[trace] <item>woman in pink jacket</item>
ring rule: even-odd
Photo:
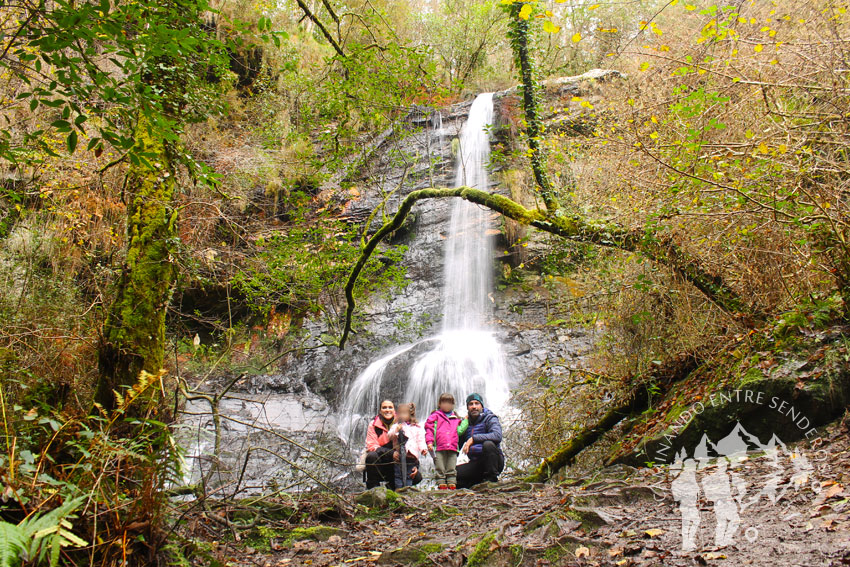
[[[393,443],[388,436],[389,430],[395,420],[395,407],[393,401],[385,400],[381,402],[379,413],[372,421],[367,429],[365,469],[366,475],[366,484],[367,490],[377,486],[382,482],[387,482],[389,488],[394,489],[394,452]]]
[[[454,490],[456,486],[456,466],[458,451],[458,443],[461,424],[461,419],[454,411],[455,400],[452,394],[444,393],[439,397],[438,408],[428,418],[425,425],[425,438],[428,449],[434,456],[437,483],[440,490]]]

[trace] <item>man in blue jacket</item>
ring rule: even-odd
[[[469,456],[469,462],[457,467],[457,488],[468,488],[482,482],[497,482],[499,474],[504,470],[505,459],[500,447],[502,439],[502,428],[498,417],[491,411],[484,407],[482,397],[476,393],[468,395],[466,401],[468,413],[467,418],[468,426],[458,439],[461,450]]]

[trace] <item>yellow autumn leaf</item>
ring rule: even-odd
[[[590,6],[589,5],[588,10],[593,10],[597,9],[600,5],[601,4],[594,4]]]
[[[651,538],[653,538],[661,535],[665,532],[664,531],[660,529],[654,528],[655,529],[650,529],[645,531],[644,533]]]
[[[765,154],[769,153],[769,149],[767,145],[763,142],[759,144],[758,149],[760,153]]]
[[[659,136],[658,132],[656,131],[654,131],[648,136],[652,139],[657,139]]]
[[[519,17],[525,20],[529,19],[530,16],[533,9],[532,5],[530,4],[524,4],[521,9],[519,13]]]
[[[557,33],[560,29],[560,27],[547,20],[547,21],[544,22],[543,27],[544,31],[548,33]]]
[[[582,39],[582,35],[578,32],[577,32],[571,37],[571,41],[574,43],[578,43]]]
[[[757,53],[761,52],[763,49],[763,45],[761,44],[757,44],[759,45],[754,46],[754,51]]]

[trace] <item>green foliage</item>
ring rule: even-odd
[[[0,157],[12,163],[39,161],[45,156],[58,157],[59,148],[45,141],[48,135],[64,136],[64,152],[74,154],[81,140],[88,139],[86,149],[100,155],[106,145],[116,148],[135,165],[151,157],[135,144],[134,125],[139,115],[169,144],[178,144],[182,122],[204,114],[216,106],[216,96],[205,84],[207,69],[219,74],[225,63],[224,46],[204,29],[204,13],[212,10],[204,0],[189,3],[156,1],[71,3],[60,1],[45,7],[20,8],[19,27],[10,37],[0,64],[21,86],[15,104],[45,115],[48,126],[35,126],[18,135],[8,128],[0,129]],[[180,160],[203,180],[211,179],[189,155],[180,152]],[[174,97],[176,90],[184,94]]]
[[[496,0],[471,1],[463,0],[445,0],[439,3],[436,11],[423,11],[417,14],[423,28],[423,39],[430,47],[432,56],[437,59],[437,70],[444,85],[455,91],[461,91],[481,82],[503,82],[508,79],[499,63],[507,58],[505,37],[506,33],[506,19]]]
[[[433,66],[427,59],[423,50],[407,47],[395,41],[388,41],[379,49],[375,49],[373,44],[358,44],[348,46],[347,57],[335,57],[334,80],[326,81],[316,85],[316,118],[320,125],[332,120],[335,127],[320,131],[319,142],[333,151],[325,157],[325,166],[340,167],[348,155],[362,149],[362,141],[357,135],[364,131],[379,131],[405,115],[413,102],[428,97],[428,85],[434,86],[430,77]]]
[[[774,336],[778,339],[786,339],[804,330],[813,331],[822,329],[829,325],[834,323],[842,317],[845,307],[843,298],[837,294],[824,297],[812,297],[808,298],[794,309],[783,314],[777,321],[773,330]]]
[[[130,413],[144,415],[152,410],[147,390],[160,387],[161,374],[152,376],[143,372],[140,382],[133,388],[116,393],[116,410],[95,416],[75,417],[44,404],[40,407],[24,407],[1,396],[4,432],[0,462],[0,482],[4,494],[16,504],[3,510],[1,528],[28,546],[28,561],[36,562],[36,557],[51,559],[50,553],[58,553],[59,547],[66,547],[65,555],[108,564],[120,557],[123,551],[158,545],[156,530],[164,511],[165,497],[161,488],[168,483],[179,482],[182,477],[182,453],[174,441],[167,425],[150,417],[127,419]],[[80,513],[75,525],[86,526],[86,535],[96,526],[97,540],[90,545],[71,535],[70,514],[85,500],[88,504]],[[30,514],[28,519],[16,526],[8,523],[17,509]],[[64,501],[64,505],[51,512],[41,513],[57,500]],[[126,528],[131,522],[141,527],[129,533]],[[1,392],[9,391],[4,379]],[[147,412],[137,408],[144,403]]]
[[[71,546],[80,548],[89,544],[71,531],[72,525],[69,519],[75,517],[73,513],[85,499],[81,497],[67,502],[47,513],[34,513],[16,525],[0,520],[0,567],[16,567],[25,563],[36,565],[48,565],[54,567],[58,564],[61,548]]]
[[[327,308],[327,300],[339,292],[352,263],[356,260],[359,253],[356,228],[340,221],[329,218],[307,219],[308,211],[303,209],[292,212],[299,220],[282,233],[256,240],[257,253],[249,268],[241,269],[234,278],[234,284],[246,297],[250,306],[257,312],[267,315],[273,308],[286,307],[297,313],[321,312]],[[405,284],[404,271],[399,262],[407,247],[400,246],[387,249],[380,258],[372,259],[367,266],[363,285],[358,288],[358,295],[362,296],[371,291],[395,289]]]

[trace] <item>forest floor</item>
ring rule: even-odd
[[[601,470],[594,476],[564,480],[559,483],[532,484],[517,480],[481,485],[474,490],[443,491],[406,489],[397,494],[381,488],[359,494],[332,496],[326,494],[302,497],[294,508],[291,501],[278,507],[289,517],[275,520],[269,514],[254,516],[251,527],[231,528],[231,541],[212,541],[211,534],[219,533],[225,512],[220,508],[216,519],[200,513],[188,522],[184,535],[204,546],[207,562],[236,567],[383,565],[496,566],[603,566],[780,565],[808,567],[850,565],[850,424],[847,419],[828,428],[820,445],[812,449],[800,447],[789,451],[791,460],[808,454],[807,467],[778,466],[768,455],[750,454],[731,469],[730,486],[744,482],[746,497],[737,502],[731,515],[741,519],[730,544],[717,546],[714,504],[701,493],[698,503],[700,522],[694,533],[696,547],[690,551],[683,551],[682,515],[670,487],[676,472],[668,467],[641,468],[617,467]],[[700,466],[700,482],[723,464],[715,461]],[[275,501],[263,501],[267,511],[275,509]]]

